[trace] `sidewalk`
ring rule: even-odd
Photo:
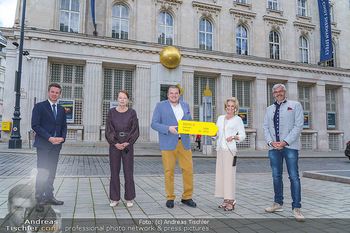
[[[88,143],[82,143],[70,144],[69,142],[64,144],[60,154],[63,155],[71,155],[82,156],[86,155],[93,156],[108,156],[108,145],[105,143],[96,143],[92,145]],[[135,152],[134,153],[135,157],[147,156],[154,157],[161,157],[161,151],[160,151],[157,143],[149,142],[143,142],[141,143],[136,143],[134,148]],[[345,158],[343,151],[316,152],[314,151],[299,151],[299,157],[304,158]],[[36,148],[30,149],[28,144],[23,144],[22,149],[8,149],[8,143],[0,142],[0,151],[4,153],[31,154],[36,154]],[[253,150],[239,149],[239,156],[245,158],[267,158],[268,150]],[[196,151],[192,151],[194,157],[216,157],[216,152],[214,149],[212,155],[205,155],[201,152]],[[193,149],[195,144],[194,143],[192,147]]]
[[[347,198],[350,191],[350,185],[341,183],[301,177],[302,189],[302,210],[307,220],[303,223],[295,222],[292,213],[288,174],[284,173],[284,211],[277,213],[267,213],[263,210],[273,202],[273,193],[272,178],[270,173],[237,173],[237,191],[236,195],[237,203],[234,211],[224,211],[216,207],[223,201],[214,197],[215,174],[194,174],[194,191],[193,198],[197,203],[197,208],[192,208],[185,206],[180,202],[183,190],[182,177],[179,173],[175,175],[175,206],[172,210],[165,207],[166,200],[163,174],[145,174],[135,173],[136,196],[133,208],[127,208],[123,195],[120,204],[113,208],[109,207],[109,176],[106,171],[109,167],[96,167],[96,174],[88,171],[72,176],[67,173],[58,171],[55,183],[55,192],[56,198],[65,202],[64,206],[57,206],[51,207],[63,218],[64,232],[107,232],[107,226],[110,232],[221,232],[338,232],[347,232],[350,227],[350,206]],[[12,163],[17,160],[22,162],[22,168],[18,167],[13,168],[13,174],[6,176],[0,176],[0,217],[7,215],[8,193],[11,188],[18,184],[33,185],[35,180],[35,150],[27,148],[14,150],[7,148],[7,144],[1,142],[0,147],[1,153],[24,154],[16,157],[9,156]],[[88,159],[92,166],[97,166],[103,160],[108,160],[106,156],[108,152],[106,146],[69,145],[67,143],[61,153],[69,156],[62,156],[63,161],[58,168],[63,170],[72,169],[82,165],[76,161],[84,158],[70,159],[74,155],[99,155]],[[138,144],[135,151],[137,156],[160,156],[160,151],[151,144]],[[300,156],[314,158],[318,157],[347,158],[340,152],[305,152],[301,151]],[[247,158],[267,158],[267,151],[240,151],[240,156]],[[84,226],[84,224],[94,227],[104,227],[93,231],[79,230],[78,226]],[[8,167],[10,163],[5,160],[0,160],[1,169]],[[46,217],[33,211],[31,219],[36,219]],[[194,157],[202,155],[198,152],[194,152]],[[23,161],[23,157],[28,157],[28,161]],[[27,172],[16,172],[21,169]],[[34,194],[29,192],[28,197]],[[50,210],[48,205],[45,210]],[[136,226],[145,228],[134,228]],[[142,170],[142,166],[137,167]]]

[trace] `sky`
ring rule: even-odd
[[[17,0],[0,0],[0,27],[12,27],[14,23],[15,12],[16,8]]]

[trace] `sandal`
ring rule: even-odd
[[[228,202],[229,200],[228,199],[224,199],[223,203],[217,207],[220,208],[226,208],[227,204],[228,206]]]
[[[232,211],[233,210],[236,203],[236,200],[229,200],[227,205],[224,210],[225,211]]]

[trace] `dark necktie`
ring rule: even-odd
[[[53,108],[53,112],[54,118],[56,121],[56,114],[57,116],[56,109],[56,105],[54,104],[52,106]]]

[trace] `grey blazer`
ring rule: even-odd
[[[304,115],[302,107],[300,103],[296,101],[292,101],[288,100],[286,103],[282,103],[280,107],[280,131],[279,129],[280,137],[280,141],[285,141],[288,143],[287,148],[292,149],[299,150],[299,144],[300,144],[299,140],[301,132],[303,128],[304,120]],[[269,142],[275,142],[276,138],[274,124],[274,116],[276,109],[275,104],[268,106],[265,116],[263,129],[266,142],[269,144]],[[272,151],[273,147],[269,145],[269,149]]]

